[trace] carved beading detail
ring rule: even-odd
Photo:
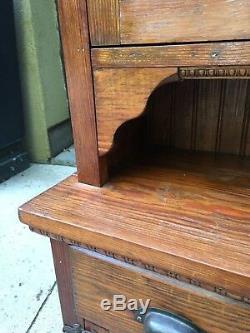
[[[218,67],[208,68],[210,67],[205,68],[189,67],[183,68],[179,68],[179,75],[180,79],[202,79],[225,78],[231,78],[238,79],[236,78],[242,79],[243,78],[247,79],[250,78],[250,66],[248,67],[235,67],[229,66],[231,67]]]
[[[165,270],[143,262],[138,260],[133,259],[125,256],[116,254],[112,252],[79,242],[65,238],[61,236],[47,232],[46,231],[30,227],[30,230],[53,239],[72,245],[83,248],[108,257],[125,262],[125,263],[148,270],[162,275],[179,281],[187,283],[206,290],[214,292],[217,294],[228,297],[235,300],[250,304],[250,297],[246,296],[242,296],[234,294],[222,287],[213,285],[211,284],[205,283],[196,279],[192,279],[185,276],[172,271]]]

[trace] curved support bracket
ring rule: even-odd
[[[149,97],[156,87],[162,84],[179,80],[178,72],[177,68],[118,68],[114,69],[98,69],[94,71],[96,106],[96,112],[98,139],[99,151],[100,155],[107,153],[110,149],[112,145],[115,132],[121,125],[129,120],[137,118],[143,113]]]
[[[140,68],[106,68],[94,70],[95,91],[96,105],[96,114],[98,138],[99,155],[103,155],[111,149],[113,142],[114,136],[117,130],[121,125],[130,120],[137,118],[144,112],[147,101],[152,92],[161,85],[179,80],[194,79],[249,79],[250,75],[250,66],[218,66],[216,67],[182,67],[154,68],[150,67]]]

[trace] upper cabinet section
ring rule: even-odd
[[[243,40],[250,39],[250,0],[87,0],[91,40],[93,46],[104,45],[129,45],[169,43],[196,42],[208,41]]]

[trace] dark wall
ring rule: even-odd
[[[0,149],[2,149],[21,140],[23,132],[22,107],[18,68],[15,34],[13,7],[12,0],[1,0],[0,3]]]

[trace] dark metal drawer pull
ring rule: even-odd
[[[144,332],[147,333],[202,333],[202,331],[190,321],[184,318],[162,310],[154,308],[149,308],[145,314],[141,314],[140,310],[136,311],[135,319],[140,323],[144,324]]]

